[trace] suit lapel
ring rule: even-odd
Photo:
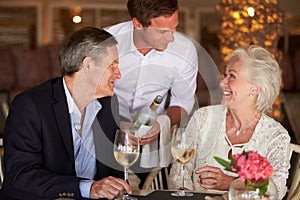
[[[95,150],[97,161],[97,172],[95,178],[100,179],[104,177],[112,174],[111,168],[116,169],[122,170],[121,166],[117,163],[113,155],[113,146],[115,135],[115,133],[118,128],[118,124],[119,120],[117,99],[114,95],[114,97],[104,97],[98,100],[102,106],[101,110],[98,112],[97,117],[94,121],[92,126],[94,134]],[[119,176],[119,174],[115,174],[115,176]],[[120,177],[122,177],[122,173]]]
[[[74,162],[74,153],[72,135],[70,124],[70,118],[68,110],[67,102],[63,86],[62,78],[61,80],[55,82],[53,86],[53,97],[56,101],[56,102],[53,106],[54,111],[56,118],[58,127],[63,141],[65,145],[67,151],[69,155],[72,159]]]

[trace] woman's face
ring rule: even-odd
[[[255,102],[252,97],[253,89],[257,88],[253,83],[252,85],[249,81],[248,82],[244,76],[245,72],[245,65],[240,59],[236,57],[231,60],[226,68],[225,75],[225,76],[221,82],[220,85],[223,91],[223,93],[222,104],[223,104],[230,108],[235,108],[239,106],[253,106],[254,102]]]

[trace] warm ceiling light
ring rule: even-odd
[[[73,22],[77,24],[81,22],[82,20],[81,16],[77,15],[72,18]]]
[[[233,18],[238,19],[240,18],[240,16],[239,12],[236,11],[232,13]]]
[[[247,10],[248,14],[250,17],[254,17],[255,13],[255,9],[253,7],[249,7]]]
[[[238,47],[248,47],[253,44],[259,45],[267,49],[277,60],[280,63],[281,52],[277,48],[277,44],[282,30],[283,20],[283,13],[279,10],[277,2],[279,0],[262,0],[258,1],[252,0],[219,0],[221,1],[216,7],[217,11],[222,15],[222,22],[219,34],[218,35],[221,53],[225,64],[227,63],[228,57],[232,52],[232,51]],[[280,113],[281,105],[279,100],[273,104],[273,112],[269,114],[279,121],[281,116]]]
[[[71,8],[71,14],[73,23],[77,23],[75,24],[81,23],[82,19],[81,14],[81,10],[82,10],[80,6],[75,6]]]
[[[253,0],[221,0],[221,2],[215,7],[222,16],[222,23],[220,33],[217,35],[220,40],[220,48],[225,64],[227,60],[228,55],[236,48],[240,46],[249,46],[252,44],[257,44],[262,46],[271,52],[275,57],[279,57],[279,53],[277,49],[277,44],[281,31],[283,19],[283,13],[278,9],[277,0],[262,0],[258,3]]]

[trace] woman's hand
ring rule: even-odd
[[[216,167],[209,166],[205,166],[200,168],[195,171],[196,174],[199,174],[199,178],[197,181],[200,185],[202,187],[208,189],[228,190],[230,185],[234,178],[233,176],[229,176],[223,173],[221,169]]]

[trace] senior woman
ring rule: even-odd
[[[228,190],[231,183],[236,175],[230,172],[224,170],[222,166],[215,161],[214,156],[217,156],[227,160],[230,154],[240,153],[243,151],[253,150],[266,157],[272,165],[274,169],[272,179],[277,187],[279,198],[282,199],[286,192],[286,180],[288,176],[289,162],[288,155],[290,138],[288,133],[285,128],[272,118],[266,115],[264,111],[270,111],[273,103],[279,94],[281,82],[281,72],[278,64],[271,56],[268,51],[261,47],[256,45],[252,45],[248,49],[242,48],[238,48],[231,54],[224,78],[220,84],[223,91],[222,105],[216,105],[204,107],[197,110],[191,118],[187,126],[186,131],[195,142],[197,151],[193,160],[186,165],[185,187],[191,190],[201,191],[207,189]],[[170,189],[177,189],[181,185],[179,164],[175,162],[171,169],[170,180]]]

